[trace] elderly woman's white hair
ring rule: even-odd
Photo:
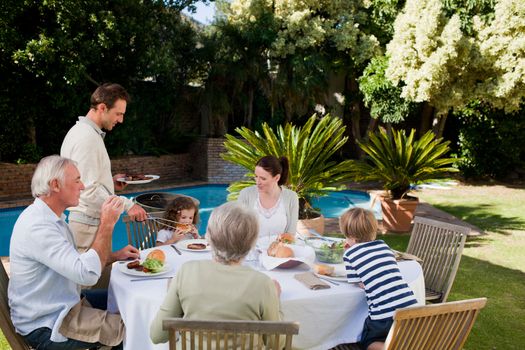
[[[215,259],[219,262],[226,264],[239,261],[246,256],[255,244],[258,234],[258,222],[256,214],[253,210],[241,205],[235,201],[231,201],[224,204],[214,209],[209,219],[206,234],[212,248]]]
[[[76,161],[56,155],[51,155],[41,159],[36,168],[32,178],[31,187],[33,197],[35,198],[43,196],[48,196],[51,192],[51,185],[52,180],[57,179],[60,184],[64,184],[65,178],[65,170],[68,165],[76,165]]]

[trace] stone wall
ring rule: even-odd
[[[189,153],[170,155],[156,156],[132,156],[112,159],[112,168],[113,174],[119,173],[154,174],[159,175],[160,179],[156,184],[189,182],[199,180],[215,184],[228,184],[242,178],[247,170],[223,160],[219,155],[224,152],[224,138],[199,138],[190,148]],[[17,199],[26,199],[31,197],[30,183],[36,164],[20,164],[0,163],[0,201],[5,201]]]

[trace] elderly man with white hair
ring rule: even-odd
[[[83,349],[101,345],[121,347],[124,330],[124,325],[119,315],[112,315],[103,310],[93,308],[86,299],[81,299],[80,285],[90,286],[95,284],[101,276],[102,268],[116,259],[138,258],[138,250],[130,246],[126,247],[115,253],[111,253],[111,243],[113,228],[123,210],[123,203],[119,197],[111,196],[102,205],[100,223],[95,239],[90,249],[83,253],[77,251],[72,233],[65,221],[64,211],[69,207],[78,205],[80,193],[84,188],[79,172],[73,160],[54,155],[42,159],[36,169],[32,179],[31,188],[35,201],[21,213],[14,227],[10,245],[10,269],[11,273],[8,294],[12,320],[17,332],[21,334],[32,347],[40,349]]]

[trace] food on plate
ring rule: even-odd
[[[207,248],[206,244],[202,243],[191,243],[187,245],[187,249],[198,250],[203,250]]]
[[[267,252],[268,256],[270,256],[280,258],[287,258],[294,257],[294,253],[292,249],[287,246],[283,242],[275,241],[273,242],[272,242],[268,248]]]
[[[124,177],[124,179],[127,181],[134,181],[147,180],[151,179],[151,177],[141,174],[129,174]]]
[[[277,241],[284,243],[286,243],[291,244],[295,242],[295,235],[288,233],[283,233],[278,236]]]
[[[314,264],[313,267],[314,272],[321,275],[332,276],[334,275],[334,270],[336,269],[332,266],[327,265],[323,264]]]
[[[165,259],[165,254],[162,250],[158,249],[155,249],[148,254],[142,265],[144,268],[144,272],[149,272],[156,273],[162,271],[164,267]]]
[[[133,269],[139,271],[143,271],[144,267],[141,265],[139,260],[135,260],[127,264],[127,268],[129,269]]]

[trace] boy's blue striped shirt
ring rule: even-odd
[[[348,281],[352,283],[357,283],[362,282],[365,287],[365,291],[369,308],[370,318],[374,320],[386,319],[392,317],[395,310],[401,308],[416,304],[416,299],[412,291],[403,279],[393,253],[386,243],[381,240],[355,244],[344,253],[344,260]]]

